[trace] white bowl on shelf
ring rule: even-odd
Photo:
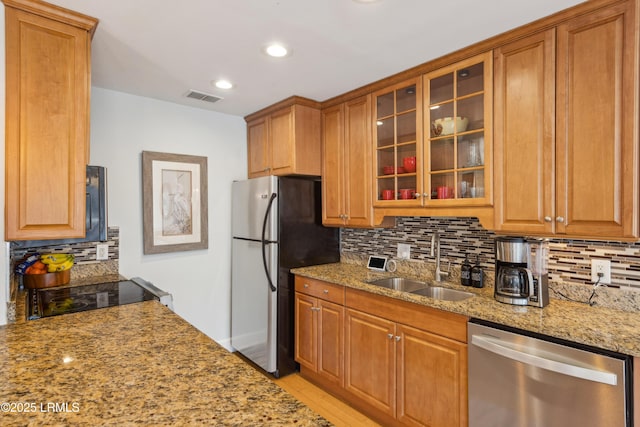
[[[444,117],[446,118],[436,119],[433,123],[437,126],[441,126],[442,130],[440,135],[449,135],[454,133],[454,131],[458,133],[463,132],[467,129],[468,123],[468,118],[464,117]]]

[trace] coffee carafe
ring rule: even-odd
[[[534,240],[521,237],[496,237],[495,242],[495,251],[496,273],[494,292],[494,296],[497,301],[517,305],[528,305],[540,307],[545,307],[549,303],[548,290],[548,276],[546,263],[548,250],[548,243],[541,239]]]

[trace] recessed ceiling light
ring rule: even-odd
[[[217,88],[222,89],[231,89],[233,86],[233,84],[227,80],[225,80],[221,79],[214,82],[214,84]]]
[[[278,58],[284,57],[290,55],[289,51],[286,47],[281,44],[277,43],[274,43],[267,46],[266,46],[264,50],[267,55]]]

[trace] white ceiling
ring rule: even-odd
[[[246,115],[292,95],[297,95],[323,101],[581,2],[577,0],[446,0],[437,2],[426,0],[380,0],[368,4],[345,0],[48,0],[55,4],[98,18],[100,22],[93,40],[92,85],[100,87],[240,116]],[[271,41],[281,41],[293,50],[292,56],[280,59],[269,58],[260,50]],[[191,89],[223,97],[221,101],[211,104],[183,97]],[[210,81],[224,77],[236,85],[227,92],[213,87]]]

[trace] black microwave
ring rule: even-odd
[[[107,200],[106,177],[106,168],[101,166],[86,166],[86,213],[85,238],[78,238],[47,240],[37,240],[11,241],[11,248],[28,248],[88,242],[107,241]]]

